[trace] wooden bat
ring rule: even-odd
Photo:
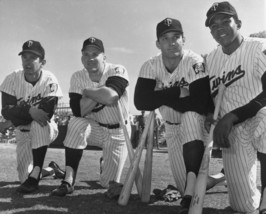
[[[143,173],[142,188],[141,201],[147,203],[150,201],[151,184],[152,176],[152,168],[153,150],[154,132],[154,122],[155,118],[153,116],[149,129],[148,140],[147,145],[146,156],[145,160]]]
[[[194,194],[191,202],[188,214],[200,214],[202,213],[203,205],[204,198],[206,190],[208,176],[209,170],[209,165],[212,151],[213,143],[213,131],[215,127],[214,123],[211,126],[209,135],[206,147],[204,153],[199,171],[196,182]],[[223,84],[219,86],[217,98],[217,102],[214,113],[213,119],[216,121],[218,116],[222,99],[225,88]]]
[[[132,163],[134,156],[134,152],[129,135],[127,129],[125,122],[125,120],[123,116],[122,109],[119,101],[118,103],[118,113],[120,121],[120,125],[122,126],[125,138],[128,151],[128,152],[130,163]],[[141,196],[142,190],[142,176],[139,167],[138,168],[136,174],[135,181],[136,187],[139,195]]]
[[[150,125],[153,117],[154,117],[154,112],[151,112],[148,117],[148,120],[146,124],[143,132],[141,136],[140,142],[135,152],[135,153],[134,157],[127,174],[126,179],[121,192],[118,200],[118,204],[123,206],[127,205],[131,192],[134,180],[136,176],[136,173],[138,168],[142,153],[145,143],[149,128]]]

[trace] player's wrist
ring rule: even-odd
[[[233,124],[237,123],[239,119],[237,115],[231,112],[228,113],[224,116],[228,118],[226,119],[229,119],[232,123]]]

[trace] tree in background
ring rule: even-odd
[[[250,37],[265,38],[266,38],[266,31],[261,31],[261,32],[250,34]]]

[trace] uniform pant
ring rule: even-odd
[[[23,183],[28,177],[29,171],[30,173],[29,169],[32,169],[32,164],[33,160],[32,153],[32,149],[36,149],[40,147],[49,145],[51,142],[55,140],[58,134],[57,124],[53,121],[49,122],[47,126],[41,127],[38,123],[34,121],[29,125],[27,127],[23,127],[24,131],[25,132],[20,131],[20,129],[16,129],[16,146],[17,162],[17,166],[18,176],[21,183]]]
[[[194,112],[186,112],[181,115],[181,120],[180,125],[170,125],[166,123],[165,124],[166,131],[165,136],[168,148],[169,159],[170,165],[172,172],[178,191],[183,195],[185,190],[186,178],[186,170],[183,157],[183,145],[188,142],[199,140],[205,142],[207,137],[207,134],[204,128],[204,119],[206,118]]]
[[[122,172],[128,153],[128,152],[124,135],[122,128],[113,129],[109,129],[101,126],[95,121],[91,119],[75,117],[71,119],[68,125],[68,129],[64,143],[65,146],[74,149],[85,149],[87,145],[91,145],[101,147],[103,150],[103,155],[102,172],[100,176],[100,182],[102,186],[108,188],[109,184],[109,181],[113,181],[120,182]],[[130,137],[130,124],[128,124],[127,129]]]
[[[239,124],[234,126],[229,136],[230,148],[223,149],[223,160],[225,173],[228,186],[229,200],[231,207],[235,210],[239,212],[251,212],[255,210],[259,207],[260,197],[260,193],[258,189],[256,184],[257,180],[257,152],[266,153],[266,108],[262,108],[257,114],[257,115]]]

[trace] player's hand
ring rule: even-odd
[[[235,122],[239,119],[238,118],[235,114],[231,113],[228,113],[220,120],[219,121],[215,127],[213,133],[213,140],[214,144],[215,144],[222,148],[228,148],[230,147],[229,136],[230,133],[234,123]]]
[[[36,121],[38,123],[43,127],[47,125],[48,123],[49,121],[50,123],[49,113],[46,112],[41,109],[37,109],[39,108],[33,106],[33,107],[30,108],[29,113],[31,115],[32,119]]]
[[[85,98],[83,97],[89,98],[88,93],[90,90],[91,89],[87,89],[85,88],[82,92],[82,97]]]
[[[216,122],[213,118],[213,113],[208,113],[208,114],[204,122],[204,126],[207,132],[209,133],[210,131],[211,125],[216,123]]]
[[[98,103],[93,100],[87,97],[82,97],[81,101],[80,99],[80,104],[81,116],[83,117],[91,113],[91,112],[97,104]]]
[[[189,90],[185,88],[180,88],[180,94],[179,98],[181,98],[186,97],[190,95]]]

